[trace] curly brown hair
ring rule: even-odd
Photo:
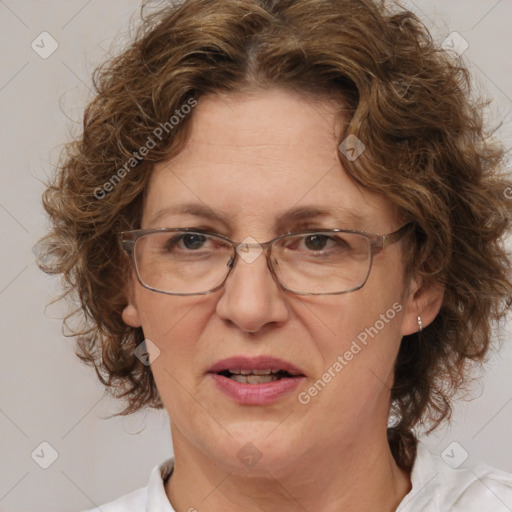
[[[187,0],[151,14],[142,13],[143,22],[129,48],[96,70],[92,79],[97,94],[85,110],[82,134],[65,147],[58,170],[44,194],[43,202],[53,228],[43,240],[40,264],[44,271],[63,275],[66,296],[75,297],[76,308],[69,316],[80,320],[71,330],[77,338],[77,356],[94,367],[102,383],[116,396],[125,400],[124,415],[146,407],[163,407],[150,370],[135,357],[134,350],[144,339],[142,329],[129,328],[120,317],[127,302],[125,286],[129,265],[115,235],[121,230],[139,229],[143,196],[154,164],[177,154],[186,144],[192,113],[171,126],[170,119],[205,94],[249,90],[256,87],[285,87],[317,97],[342,98],[346,120],[343,138],[354,133],[368,149],[353,163],[339,156],[347,172],[362,186],[385,195],[415,227],[404,246],[405,270],[445,286],[444,302],[434,322],[419,333],[402,338],[390,402],[398,420],[387,436],[398,465],[410,469],[415,453],[414,426],[434,427],[450,415],[453,395],[467,381],[470,363],[483,361],[491,342],[494,323],[505,315],[511,293],[510,260],[503,243],[509,229],[511,183],[502,172],[504,152],[501,143],[492,143],[483,121],[485,103],[472,99],[470,76],[462,61],[437,47],[425,26],[410,12],[398,6],[364,0]],[[151,138],[153,147],[142,156],[137,149],[147,147]]]

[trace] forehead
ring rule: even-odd
[[[343,105],[338,101],[326,98],[315,98],[277,89],[240,94],[212,95],[202,97],[194,112],[189,140],[180,154],[156,165],[150,180],[144,212],[144,221],[150,224],[161,211],[176,212],[181,205],[194,203],[233,223],[257,219],[273,224],[281,216],[296,208],[323,209],[332,213],[332,222],[350,222],[349,228],[378,231],[387,229],[394,219],[394,209],[385,198],[360,187],[347,175],[338,155],[338,146],[343,120]]]
[[[227,146],[250,148],[262,143],[271,146],[278,144],[285,145],[294,145],[300,142],[305,149],[329,148],[337,135],[334,124],[335,118],[339,118],[343,111],[343,106],[339,100],[303,94],[290,90],[276,88],[272,89],[257,89],[235,94],[222,94],[208,95],[200,99],[200,108],[196,110],[193,137],[196,143],[207,142]],[[312,133],[311,128],[316,128]]]

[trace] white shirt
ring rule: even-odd
[[[440,457],[430,454],[423,444],[418,443],[418,451],[411,475],[412,489],[403,499],[395,512],[512,512],[512,474],[484,465],[479,465],[469,469],[453,469]],[[169,458],[152,470],[148,486],[135,491],[100,507],[102,512],[175,512],[165,493],[164,483],[173,471],[174,458]],[[95,512],[97,508],[83,512]],[[188,511],[194,511],[193,505]]]

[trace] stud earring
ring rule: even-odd
[[[421,332],[423,330],[421,317],[418,315],[417,319],[419,327],[419,331]]]

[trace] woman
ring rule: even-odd
[[[100,508],[105,512],[124,511],[318,510],[325,511],[504,511],[512,509],[512,475],[486,466],[455,471],[416,442],[418,426],[434,428],[450,415],[452,394],[463,385],[470,365],[482,360],[490,347],[493,324],[504,317],[511,294],[510,263],[502,243],[509,229],[509,182],[499,173],[504,151],[486,139],[479,106],[469,100],[468,73],[458,60],[436,47],[424,27],[410,12],[362,0],[189,0],[148,17],[134,44],[95,74],[97,95],[85,112],[83,136],[69,145],[61,169],[43,197],[54,228],[47,238],[46,271],[64,275],[68,293],[78,294],[83,328],[76,330],[79,357],[94,366],[102,382],[126,402],[126,414],[149,406],[168,410],[175,455],[153,470],[148,486]]]

